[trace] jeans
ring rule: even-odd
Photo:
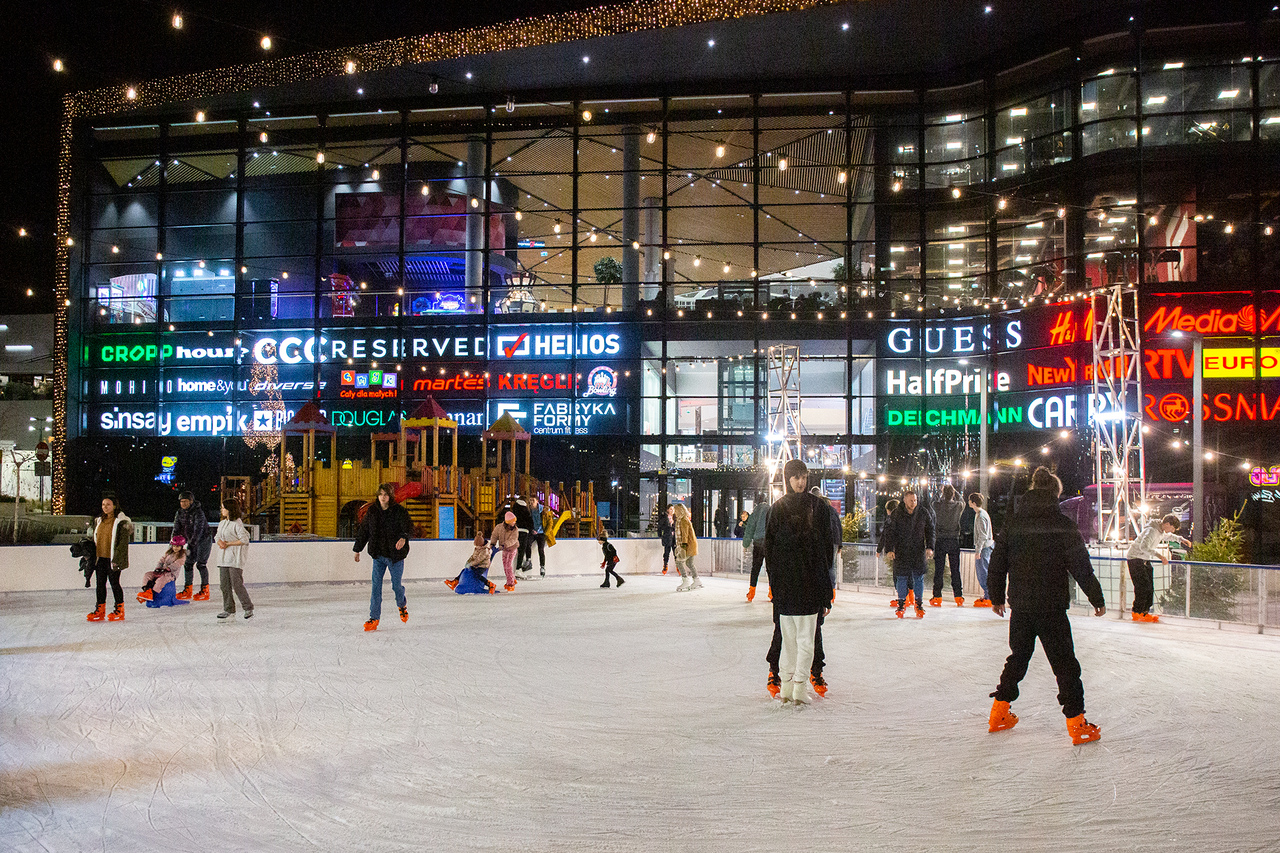
[[[95,567],[96,589],[97,604],[104,605],[106,601],[106,591],[109,580],[116,605],[123,604],[123,592],[120,581],[121,570],[113,569],[110,558],[98,558]]]
[[[198,568],[202,586],[208,586],[209,578],[207,564],[213,542],[213,536],[207,536],[198,543],[188,549],[184,566],[185,574],[185,587],[192,587],[194,570]]]
[[[1011,650],[993,698],[1011,703],[1019,697],[1019,683],[1025,675],[1035,647],[1035,640],[1039,638],[1058,683],[1058,699],[1067,718],[1075,717],[1084,713],[1084,693],[1081,677],[1081,667],[1075,655],[1069,620],[1065,611],[1036,612],[1013,608],[1010,613],[1009,642]]]
[[[983,599],[989,599],[989,594],[987,582],[989,563],[993,550],[993,546],[987,546],[980,553],[975,556],[975,569],[979,585],[982,590]]]
[[[404,560],[393,561],[386,557],[373,557],[371,602],[370,607],[370,620],[379,620],[380,616],[383,596],[383,583],[384,573],[389,569],[393,591],[396,599],[397,607],[406,608],[407,602],[402,581],[404,566]]]
[[[780,680],[784,683],[791,681],[802,684],[808,680],[806,674],[810,672],[814,655],[814,645],[818,614],[808,615],[780,615],[779,619],[782,641],[779,668]]]
[[[894,580],[900,608],[905,607],[905,602],[909,586],[914,590],[917,608],[923,607],[924,573],[913,574],[910,578],[903,576],[895,576]]]
[[[1154,589],[1154,584],[1153,580],[1154,570],[1152,563],[1146,560],[1128,559],[1127,564],[1133,587],[1133,599],[1132,612],[1142,614],[1149,613],[1153,605]]]
[[[236,613],[236,605],[233,593],[238,597],[243,608],[247,612],[253,611],[253,606],[243,582],[243,569],[230,566],[219,566],[220,588],[223,600],[223,611],[232,614]]]
[[[937,598],[941,596],[944,578],[944,570],[949,559],[952,591],[955,598],[963,595],[962,591],[960,569],[960,547],[958,538],[940,538],[936,541],[934,553],[934,566],[933,597]]]

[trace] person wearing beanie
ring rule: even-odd
[[[624,582],[623,578],[616,572],[615,567],[619,560],[616,550],[608,540],[607,532],[601,529],[597,538],[602,548],[603,558],[601,567],[605,572],[604,582],[601,584],[601,588],[610,588],[610,574],[616,579],[616,586],[621,587]]]
[[[513,511],[509,510],[504,513],[503,521],[494,526],[489,542],[489,547],[501,550],[506,583],[503,588],[508,592],[515,590],[516,578],[514,572],[514,565],[520,543],[520,534],[516,515]]]
[[[187,556],[185,549],[186,541],[185,537],[181,535],[176,535],[171,538],[169,547],[161,557],[154,570],[147,572],[144,576],[144,584],[141,590],[137,595],[137,600],[141,603],[154,600],[154,590],[163,590],[166,585],[176,581],[176,570],[183,565]]]
[[[801,460],[792,459],[785,464],[783,472],[787,493],[771,506],[765,532],[765,562],[782,639],[779,661],[780,694],[783,702],[801,704],[809,702],[807,683],[814,656],[815,635],[819,616],[829,612],[833,597],[831,569],[833,547],[829,505],[821,498],[808,492],[808,468]]]
[[[891,563],[898,597],[896,611],[898,618],[903,618],[910,590],[914,596],[916,618],[924,618],[923,583],[926,560],[932,558],[935,533],[932,514],[918,504],[918,496],[914,488],[908,488],[903,495],[902,501],[892,514],[883,533],[885,554]]]
[[[964,606],[960,568],[960,521],[965,505],[952,485],[948,483],[943,487],[940,499],[934,503],[935,531],[933,595],[929,602],[931,606],[940,607],[946,565],[950,561],[950,579],[954,600],[957,606]]]
[[[1100,740],[1100,729],[1085,719],[1084,691],[1067,612],[1071,598],[1069,577],[1073,577],[1094,608],[1095,617],[1106,613],[1102,589],[1093,571],[1088,550],[1075,523],[1059,509],[1060,480],[1043,466],[1034,472],[1030,491],[1023,495],[1005,530],[996,539],[987,582],[994,615],[1003,616],[1006,609],[1006,579],[1008,587],[1010,653],[995,691],[989,721],[990,733],[1012,728],[1018,721],[1009,706],[1019,695],[1019,684],[1025,674],[1036,644],[1039,640],[1058,682],[1058,696],[1074,745]]]

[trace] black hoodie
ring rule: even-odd
[[[765,562],[776,612],[780,615],[808,615],[820,613],[832,603],[831,565],[833,547],[830,505],[824,499],[806,492],[790,492],[773,504],[769,511],[765,534]]]
[[[1024,495],[1004,531],[997,535],[989,569],[988,588],[992,605],[1003,605],[1006,600],[1006,577],[1008,581],[1008,602],[1012,608],[1036,612],[1065,611],[1070,603],[1069,575],[1074,578],[1095,608],[1104,607],[1103,593],[1093,570],[1085,543],[1074,522],[1061,512],[1056,495],[1048,489],[1033,489]]]
[[[353,549],[357,553],[367,545],[370,557],[383,557],[397,562],[405,559],[409,552],[409,540],[413,536],[414,528],[407,510],[393,500],[389,502],[387,509],[383,509],[376,498],[367,511],[364,519],[359,528]],[[401,539],[406,540],[404,548],[396,549],[395,544]]]

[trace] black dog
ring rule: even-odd
[[[94,539],[85,537],[76,543],[70,546],[70,552],[73,557],[79,558],[79,571],[85,576],[85,588],[90,587],[96,561],[96,543]]]

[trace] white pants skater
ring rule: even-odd
[[[807,701],[806,681],[810,672],[814,655],[814,645],[818,614],[805,615],[779,615],[779,622],[782,638],[779,663],[779,674],[781,682],[781,696],[784,700]]]

